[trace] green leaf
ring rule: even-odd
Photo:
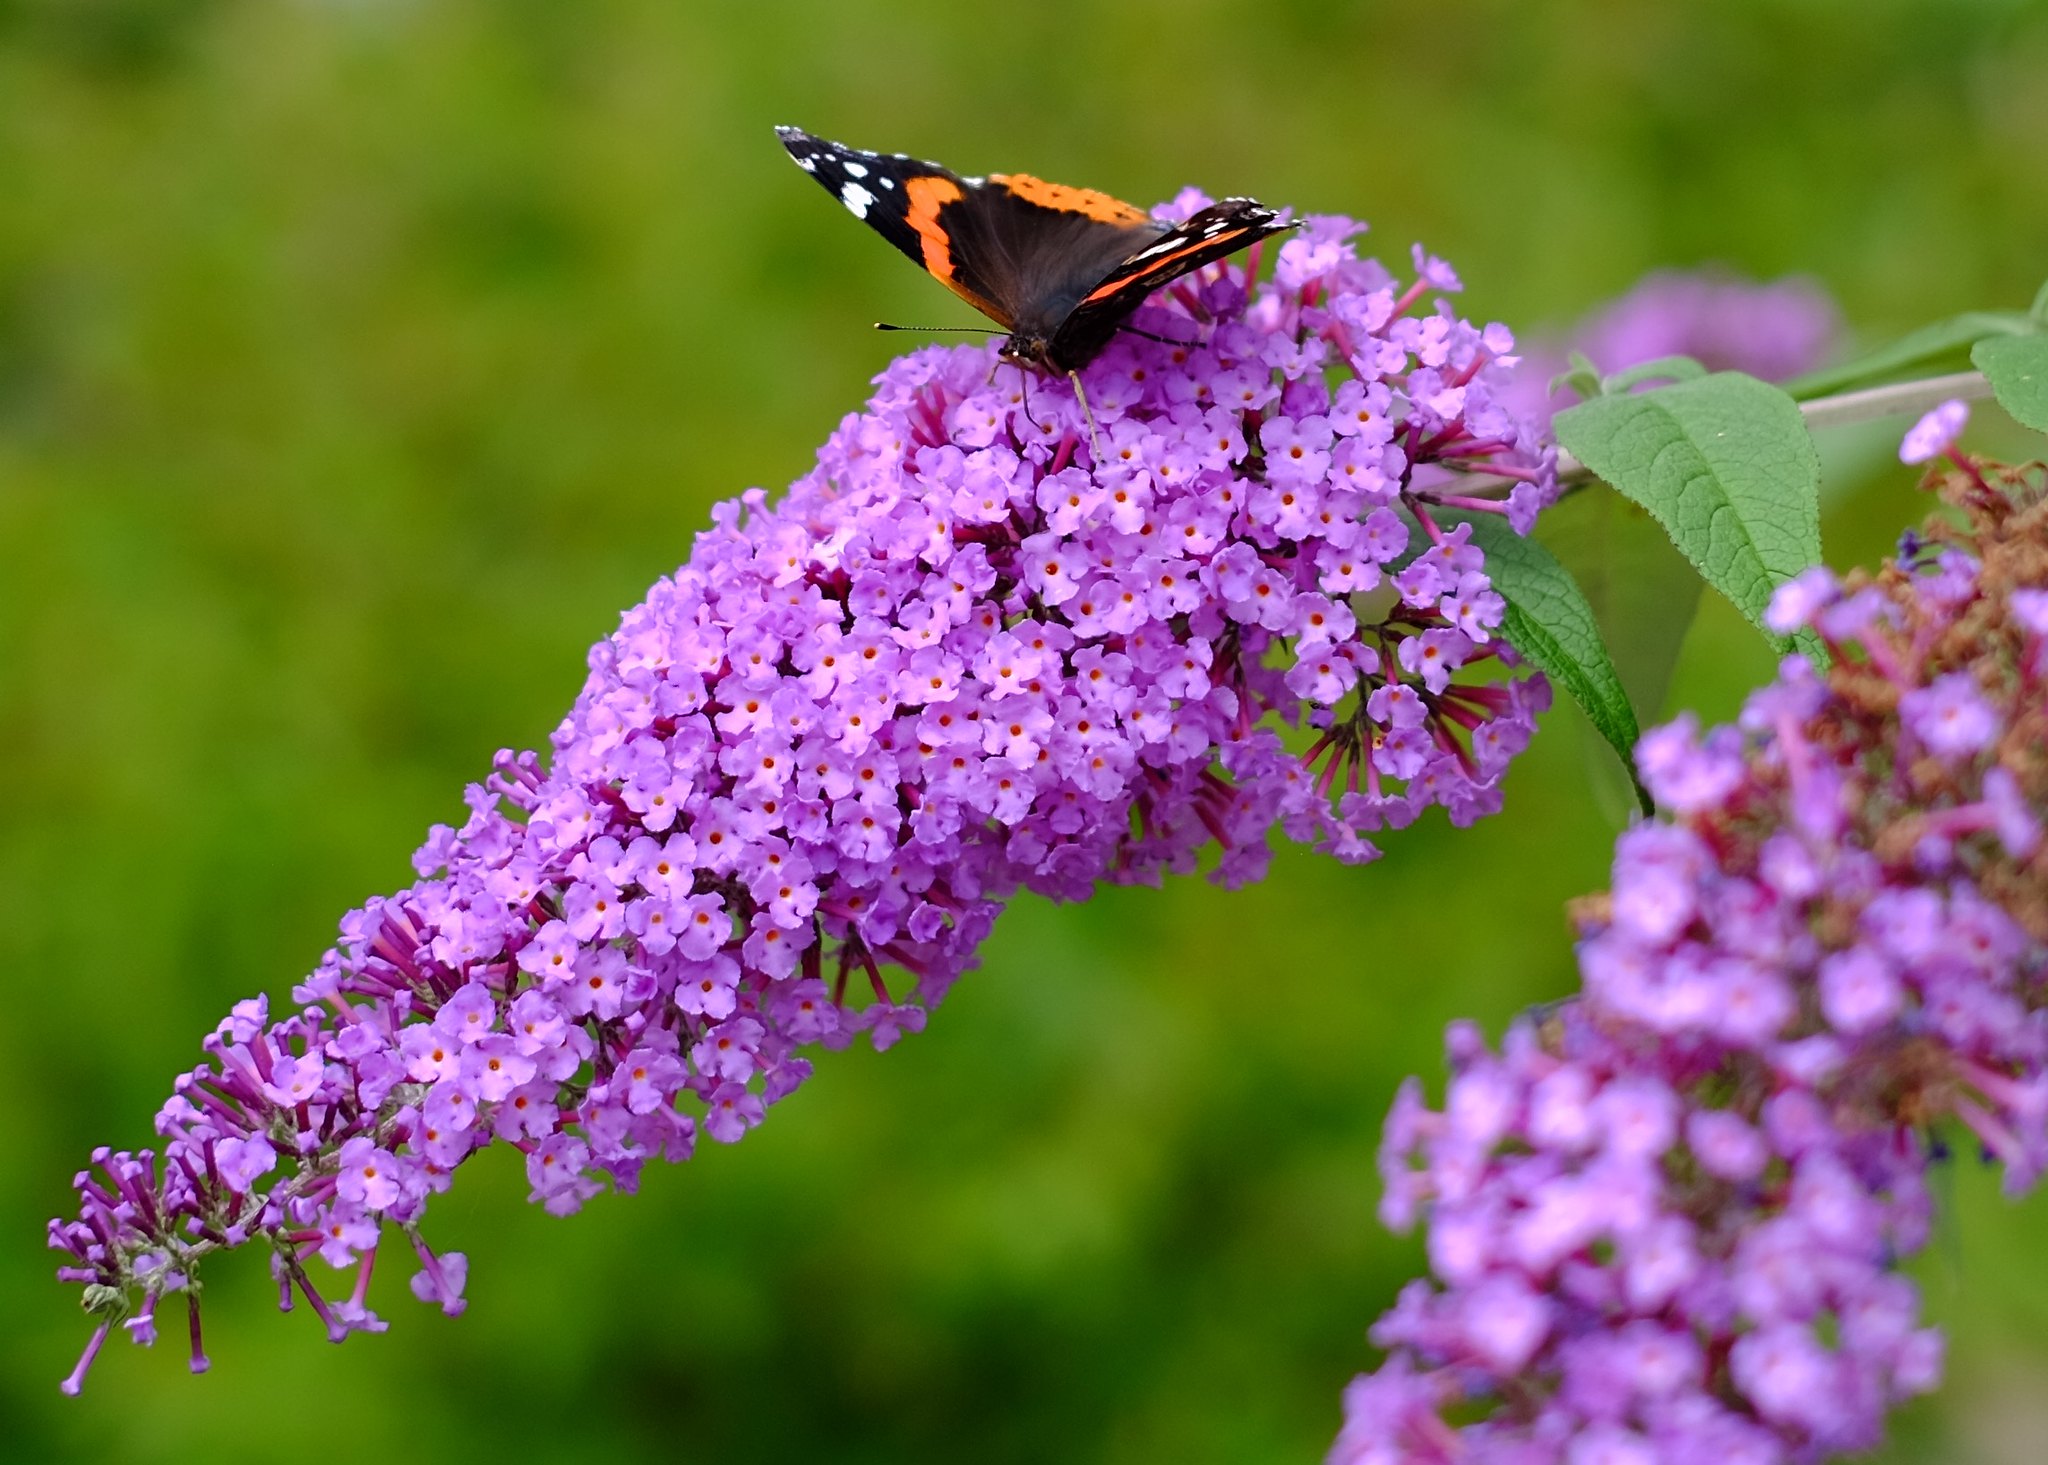
[[[1659,719],[1673,670],[1699,604],[1703,584],[1647,510],[1603,484],[1592,483],[1545,510],[1538,525],[1542,540],[1573,576],[1593,610],[1614,665],[1640,723]]]
[[[2016,311],[1970,311],[1922,328],[1850,363],[1810,373],[1785,384],[1785,390],[1797,400],[1808,400],[1856,387],[1875,384],[1907,373],[1931,374],[1939,367],[1965,368],[1969,348],[1987,337],[2030,333],[2038,327],[2035,319]]]
[[[1820,560],[1818,458],[1796,404],[1782,390],[1740,373],[1724,372],[1642,394],[1600,398],[1560,413],[1554,423],[1560,442],[1600,477],[1653,514],[1681,553],[1758,627],[1774,588]]]
[[[1990,382],[1999,403],[2018,423],[2048,433],[2048,335],[1990,337],[1978,343],[1972,351],[1972,360]]]
[[[1672,355],[1641,363],[1603,379],[1600,390],[1602,395],[1616,395],[1627,393],[1639,384],[1652,381],[1684,381],[1696,379],[1707,374],[1706,367],[1690,356]]]
[[[1628,768],[1633,769],[1632,752],[1640,728],[1600,633],[1596,617],[1574,578],[1542,544],[1515,534],[1502,517],[1479,513],[1463,517],[1472,525],[1472,541],[1485,552],[1487,575],[1508,606],[1500,632],[1513,648],[1572,696]]]

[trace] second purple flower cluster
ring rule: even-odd
[[[1441,1112],[1426,1109],[1413,1081],[1400,1094],[1382,1146],[1386,1221],[1404,1229],[1426,1216],[1431,1280],[1413,1282],[1372,1333],[1390,1358],[1352,1386],[1332,1465],[1398,1461],[1594,1465],[1773,1465],[1873,1447],[1891,1405],[1936,1384],[1943,1351],[1897,1261],[1926,1243],[1932,1214],[1925,1170],[1956,1129],[2002,1166],[2014,1191],[2035,1185],[2048,1161],[2048,770],[2048,509],[2037,474],[2009,473],[1996,488],[1972,464],[1946,475],[1946,491],[1972,518],[1967,535],[1939,522],[1876,578],[1812,571],[1779,589],[1768,618],[1780,633],[1811,627],[1834,659],[1826,674],[1794,655],[1733,726],[1702,735],[1688,718],[1644,736],[1637,756],[1643,780],[1670,818],[1633,827],[1616,844],[1612,891],[1584,911],[1583,995],[1514,1024],[1497,1054],[1467,1025],[1450,1034],[1452,1077]]]

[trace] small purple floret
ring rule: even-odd
[[[1943,675],[1927,686],[1909,691],[1901,698],[1900,711],[1906,724],[1930,750],[1941,756],[1958,757],[1982,752],[1999,730],[1999,718],[1977,689],[1972,676],[1965,671]]]
[[[1950,398],[1923,415],[1903,437],[1899,451],[1900,461],[1910,465],[1925,463],[1947,452],[1961,433],[1968,420],[1970,409],[1965,401]]]

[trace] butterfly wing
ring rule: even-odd
[[[1178,278],[1268,236],[1295,227],[1292,222],[1282,222],[1277,212],[1248,198],[1229,198],[1201,210],[1170,230],[1164,230],[1112,266],[1081,292],[1051,334],[1048,355],[1060,369],[1076,369],[1097,354],[1117,328],[1150,293]]]
[[[962,177],[934,163],[844,147],[789,126],[776,131],[794,160],[849,210],[1010,334],[1005,353],[1060,371],[1076,370],[1094,357],[1121,323],[1153,289],[1290,225],[1279,223],[1277,213],[1249,199],[1227,198],[1169,229],[1125,201],[1095,191],[1052,184],[1024,174]]]
[[[854,214],[1021,342],[1046,342],[1091,288],[1130,256],[1170,232],[1133,205],[1095,191],[1048,183],[1025,174],[963,177],[928,161],[851,149],[790,127],[777,132],[793,159]]]
[[[899,154],[882,154],[849,148],[790,127],[778,127],[776,133],[795,162],[849,210],[964,299],[1008,331],[1015,320],[1014,297],[999,271],[992,274],[974,249],[957,246],[963,207],[987,187],[983,179],[963,179],[941,166]]]

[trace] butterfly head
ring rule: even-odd
[[[1034,366],[1055,373],[1064,373],[1069,367],[1056,361],[1052,355],[1052,343],[1050,337],[1041,333],[1020,331],[1007,336],[998,350],[1001,359],[1020,365]]]

